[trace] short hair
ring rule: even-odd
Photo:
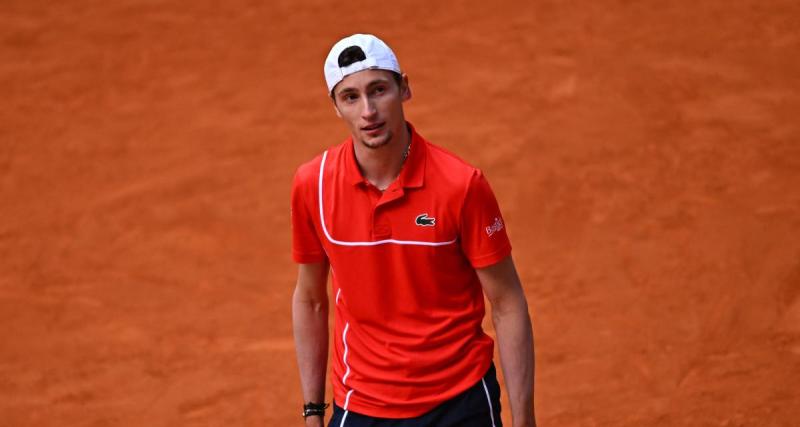
[[[340,54],[337,61],[340,68],[346,67],[356,62],[362,61],[366,59],[366,56],[363,50],[358,46],[351,46],[344,49]],[[403,79],[401,74],[390,70],[384,70],[390,72],[398,86],[398,87],[402,87],[402,83]],[[330,97],[335,101],[334,92],[335,87],[331,89]]]

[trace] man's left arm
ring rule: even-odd
[[[475,269],[492,308],[492,318],[498,343],[501,362],[511,409],[513,427],[536,427],[533,401],[535,361],[532,327],[525,296],[511,256],[509,255],[497,263],[487,267]]]

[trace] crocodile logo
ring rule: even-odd
[[[435,226],[435,223],[436,219],[428,216],[427,212],[422,214],[418,215],[415,220],[416,226],[430,227]]]

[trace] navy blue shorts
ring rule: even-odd
[[[502,422],[500,416],[500,388],[493,363],[483,378],[466,391],[443,403],[429,412],[417,417],[404,419],[394,419],[370,417],[350,411],[346,411],[334,404],[333,416],[328,423],[328,427],[502,427]]]

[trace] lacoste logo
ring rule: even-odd
[[[494,222],[492,225],[488,226],[485,227],[485,230],[488,236],[490,237],[504,228],[504,225],[502,221],[499,217],[495,217]]]
[[[428,216],[427,212],[422,214],[418,215],[415,220],[416,225],[419,226],[435,226],[435,223],[436,219]]]

